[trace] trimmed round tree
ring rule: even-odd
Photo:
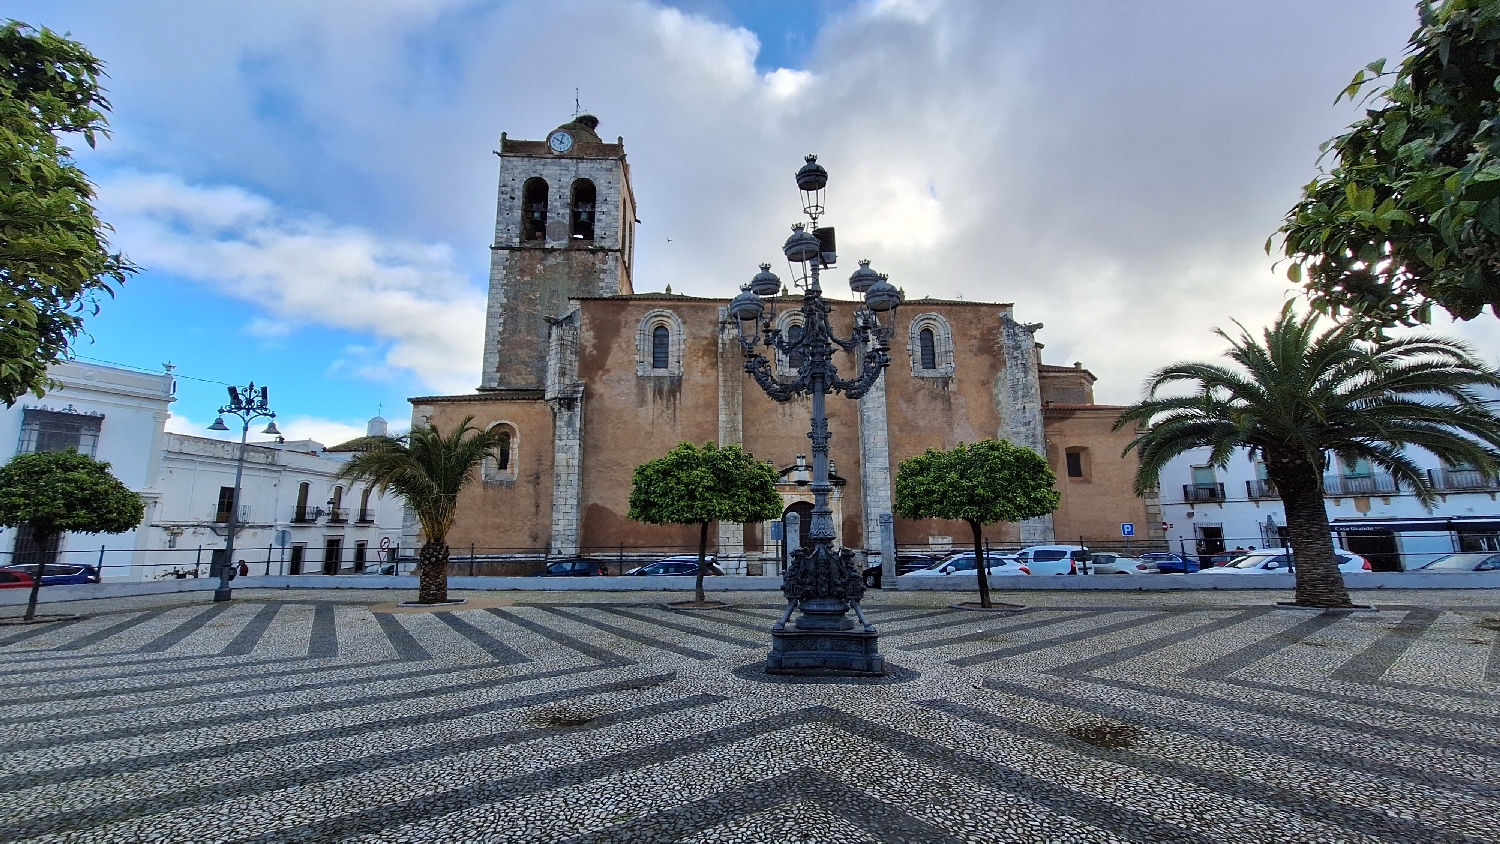
[[[775,489],[776,471],[736,445],[720,447],[708,442],[701,448],[685,441],[663,457],[638,465],[633,473],[633,488],[629,501],[629,518],[649,524],[699,525],[700,531],[695,599],[699,604],[705,601],[703,586],[708,530],[712,522],[749,523],[778,518],[782,512],[782,501]]]
[[[894,513],[908,519],[935,518],[964,521],[970,526],[974,545],[978,588],[982,607],[989,608],[991,604],[982,536],[983,525],[998,522],[1016,522],[1049,514],[1057,509],[1061,497],[1055,489],[1056,477],[1046,460],[1035,452],[1004,440],[987,439],[971,445],[961,443],[947,452],[928,448],[924,453],[901,462],[895,483]]]
[[[135,528],[144,517],[144,505],[138,494],[132,491],[109,472],[110,464],[71,451],[19,454],[0,469],[0,526],[13,527],[28,526],[37,545],[44,547],[52,539],[62,533],[122,533]],[[37,601],[45,569],[40,559],[24,617],[28,621],[35,618]]]

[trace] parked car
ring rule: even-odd
[[[1205,570],[1205,574],[1247,574],[1288,573],[1294,569],[1294,561],[1290,552],[1282,549],[1272,549],[1249,553],[1224,566],[1215,567]],[[1355,573],[1370,570],[1370,563],[1365,558],[1342,549],[1335,549],[1335,555],[1339,560],[1339,570],[1345,573]]]
[[[0,589],[20,588],[29,589],[33,586],[34,578],[29,574],[23,571],[4,569],[0,569]]]
[[[698,563],[696,555],[686,555],[668,558],[627,571],[624,575],[635,576],[696,576],[698,571]],[[711,555],[705,558],[705,576],[723,575],[725,573],[716,565],[715,558]]]
[[[60,564],[54,563],[45,565],[42,577],[42,586],[89,584],[98,582],[97,571],[93,565],[77,564]],[[6,566],[4,570],[24,573],[30,578],[35,578],[39,566],[34,564]]]
[[[1500,571],[1500,555],[1492,552],[1466,552],[1447,555],[1436,559],[1422,566],[1418,570],[1424,571],[1447,572],[1476,571]]]
[[[1208,568],[1226,565],[1250,552],[1243,550],[1213,554],[1211,555],[1200,556],[1198,561],[1201,568]]]
[[[906,577],[936,577],[975,572],[976,568],[976,557],[974,552],[955,554],[948,558],[934,563],[926,569],[910,572],[901,576]],[[987,556],[987,574],[993,576],[1030,575],[1030,571],[1027,567],[1018,563],[1015,558],[1008,555],[991,554]]]
[[[896,556],[896,573],[898,577],[914,571],[924,570],[942,558],[929,554],[905,553],[898,552]],[[865,569],[863,576],[866,589],[880,589],[883,577],[883,567],[879,558],[874,556],[872,564]]]
[[[1086,563],[1089,558],[1090,552],[1082,546],[1070,545],[1039,545],[1022,549],[1014,555],[1016,561],[1035,575],[1053,575],[1074,573],[1081,568],[1080,563]]]
[[[563,577],[602,576],[608,572],[603,565],[597,562],[588,560],[565,560],[549,564],[539,575],[545,577]]]
[[[1140,558],[1114,553],[1099,552],[1091,555],[1088,566],[1090,574],[1125,574],[1130,575],[1147,573]]]
[[[1181,573],[1194,573],[1200,571],[1200,565],[1196,560],[1185,558],[1179,554],[1167,552],[1148,552],[1140,555],[1140,559],[1147,562],[1155,572],[1164,574]]]

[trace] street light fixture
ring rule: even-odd
[[[229,403],[219,408],[217,417],[207,430],[220,431],[232,430],[225,424],[223,416],[227,414],[239,417],[242,422],[242,436],[237,460],[235,480],[228,520],[225,559],[217,572],[220,582],[214,593],[214,602],[228,601],[232,597],[229,585],[235,574],[233,558],[239,511],[239,503],[249,427],[252,421],[262,418],[271,420],[262,433],[276,435],[280,433],[274,422],[276,414],[268,408],[268,388],[262,386],[257,388],[253,381],[243,388],[228,386]]]
[[[801,334],[775,328],[775,305],[782,284],[766,264],[731,302],[728,311],[737,328],[747,371],[770,398],[783,403],[805,394],[812,398],[813,508],[810,518],[809,547],[797,549],[785,574],[782,589],[788,603],[784,616],[772,627],[773,647],[766,664],[769,673],[877,676],[886,674],[883,657],[878,650],[878,631],[862,614],[863,579],[850,549],[834,547],[827,421],[825,398],[832,391],[857,400],[872,387],[889,364],[888,344],[894,330],[880,319],[901,305],[901,293],[864,260],[850,278],[850,288],[863,303],[855,312],[853,332],[847,340],[836,335],[829,322],[830,307],[821,295],[820,272],[833,267],[837,259],[832,227],[819,227],[828,173],[811,154],[795,176],[812,228],[797,223],[783,247],[795,285],[803,288]],[[782,380],[757,345],[800,359],[797,374],[792,380]],[[842,380],[832,359],[836,347],[860,357],[856,377]],[[846,617],[851,608],[860,625]],[[794,611],[802,615],[789,626]]]

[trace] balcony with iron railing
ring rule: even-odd
[[[1221,502],[1226,499],[1224,483],[1212,483],[1210,484],[1184,484],[1183,489],[1184,502]]]
[[[1328,474],[1323,477],[1324,494],[1331,497],[1358,497],[1376,495],[1380,496],[1393,495],[1399,491],[1393,477],[1387,474],[1349,475]]]
[[[1445,492],[1484,491],[1494,491],[1500,488],[1500,480],[1486,480],[1482,473],[1474,469],[1458,469],[1446,468],[1428,470],[1429,480],[1434,490]]]
[[[360,524],[373,524],[375,520],[374,517],[374,511],[370,509],[361,509],[358,514],[357,523]]]
[[[335,508],[328,511],[328,520],[329,524],[340,524],[348,522],[349,509],[343,508]]]
[[[1252,500],[1278,499],[1279,495],[1273,483],[1267,479],[1246,480],[1247,497]]]
[[[321,510],[317,508],[309,508],[305,506],[295,508],[290,522],[302,524],[315,523],[322,514]]]

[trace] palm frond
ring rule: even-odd
[[[348,480],[367,480],[382,494],[393,492],[405,499],[420,523],[428,541],[443,541],[456,516],[459,493],[475,479],[484,460],[494,455],[500,444],[499,433],[474,429],[470,415],[445,434],[433,425],[417,426],[401,437],[366,437],[348,444],[357,452],[340,471],[339,477]]]

